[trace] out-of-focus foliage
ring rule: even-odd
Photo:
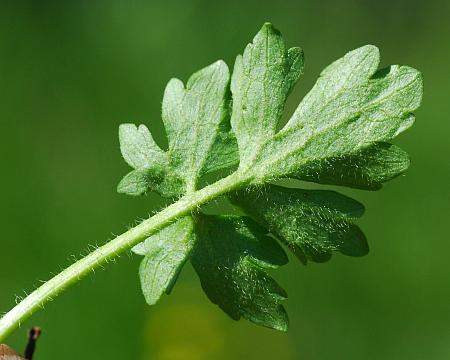
[[[368,215],[360,222],[371,242],[371,255],[360,260],[334,256],[329,264],[300,267],[293,261],[276,276],[291,296],[285,305],[291,316],[290,332],[283,334],[226,319],[202,294],[195,275],[188,265],[175,290],[177,296],[165,297],[157,309],[147,307],[141,297],[136,270],[139,259],[124,257],[52,304],[31,320],[45,328],[37,353],[41,358],[180,359],[278,358],[283,359],[401,359],[446,358],[450,356],[450,288],[442,279],[448,268],[449,241],[444,225],[450,210],[448,151],[449,113],[447,66],[450,59],[448,16],[450,5],[447,1],[284,1],[213,2],[200,0],[154,1],[19,1],[0,2],[0,119],[2,162],[0,217],[3,231],[0,243],[0,309],[5,310],[15,303],[10,294],[21,295],[57,269],[73,260],[61,261],[64,256],[81,254],[89,243],[105,240],[110,232],[119,233],[138,217],[143,217],[164,203],[157,195],[134,199],[114,194],[116,179],[128,169],[118,159],[117,126],[125,122],[151,124],[156,143],[167,150],[160,117],[161,95],[168,80],[173,76],[186,80],[193,71],[222,57],[229,65],[262,22],[269,20],[282,29],[289,44],[301,44],[306,53],[306,73],[287,104],[287,115],[291,115],[299,100],[313,84],[322,68],[348,50],[370,42],[381,48],[384,66],[393,62],[415,66],[424,73],[426,94],[414,128],[396,142],[411,154],[412,164],[406,177],[388,184],[381,192],[367,193],[356,190],[345,192],[365,204]],[[22,349],[24,335],[18,332],[10,339],[12,347]],[[66,338],[79,343],[79,347],[66,347]]]

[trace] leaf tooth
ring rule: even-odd
[[[269,185],[264,192],[265,196],[261,196],[259,189],[252,192],[242,192],[234,194],[230,197],[232,202],[239,205],[245,212],[262,225],[267,227],[272,234],[286,244],[304,264],[308,259],[317,262],[324,262],[330,259],[332,251],[339,251],[345,255],[360,256],[367,254],[367,242],[361,230],[349,220],[363,214],[364,208],[361,204],[345,196],[332,191],[292,189],[273,185]]]

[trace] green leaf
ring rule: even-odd
[[[176,197],[196,190],[198,181],[201,176],[213,171],[217,171],[236,165],[238,161],[238,156],[236,140],[231,131],[229,119],[229,104],[230,100],[229,85],[229,73],[227,65],[222,61],[218,61],[213,64],[197,72],[190,77],[185,87],[179,79],[170,80],[165,90],[162,108],[162,115],[168,138],[169,148],[167,152],[163,152],[153,140],[147,128],[142,125],[138,128],[130,124],[125,124],[121,126],[119,131],[122,153],[127,163],[140,172],[131,173],[124,178],[117,191],[131,195],[137,195],[145,193],[147,189],[154,190],[166,197]]]
[[[237,320],[243,317],[257,324],[283,331],[287,329],[288,321],[286,312],[279,302],[287,297],[285,291],[266,273],[266,269],[274,268],[287,262],[287,258],[284,252],[273,239],[265,235],[264,230],[248,218],[203,215],[198,218],[196,228],[197,244],[193,252],[191,261],[201,281],[202,287],[211,301],[216,304],[232,318]]]
[[[120,149],[125,160],[129,165],[135,169],[149,169],[155,167],[163,167],[167,166],[167,156],[154,141],[149,130],[145,125],[141,125],[138,127],[133,124],[122,124],[119,128]]]
[[[339,251],[345,255],[360,256],[367,254],[368,247],[364,233],[350,221],[361,216],[364,211],[363,205],[352,199],[333,191],[293,189],[272,185],[261,188],[254,189],[250,191],[246,190],[230,195],[232,201],[263,226],[269,229],[271,233],[287,244],[302,261],[311,260],[317,262],[324,262],[330,259],[332,251]]]
[[[229,83],[229,73],[227,65],[221,60],[192,75],[185,87],[179,79],[172,79],[167,85],[164,96],[162,114],[169,141],[170,166],[173,171],[185,181],[185,190],[189,192],[196,189],[198,179],[203,169],[218,169],[222,167],[218,160],[224,157],[217,154],[215,159],[211,154],[212,149],[220,153],[231,154],[227,145],[232,144],[232,138],[227,140],[229,129],[226,125],[228,119]],[[212,163],[207,164],[208,158]],[[226,162],[231,160],[225,157]],[[223,139],[225,144],[220,144]]]
[[[159,148],[145,126],[122,125],[120,129],[121,150],[124,158],[133,169],[119,184],[118,192],[136,196],[151,190],[169,198],[183,197],[167,208],[161,217],[171,213],[170,221],[183,216],[133,250],[145,256],[140,272],[146,300],[153,305],[163,292],[171,289],[184,262],[190,258],[208,297],[234,319],[245,318],[258,324],[281,330],[287,329],[287,316],[280,303],[287,295],[268,274],[267,270],[286,263],[287,258],[276,239],[288,246],[301,261],[326,262],[335,250],[349,256],[362,256],[368,252],[367,239],[353,220],[363,215],[364,209],[359,202],[332,191],[292,189],[269,184],[271,180],[282,178],[292,178],[324,184],[339,185],[374,191],[409,167],[409,156],[402,150],[388,142],[413,124],[413,112],[420,104],[422,96],[422,77],[418,71],[410,67],[395,65],[379,71],[379,52],[375,46],[367,45],[350,52],[327,67],[282,129],[280,123],[287,98],[303,72],[304,63],[302,50],[298,48],[287,49],[280,33],[270,24],[266,23],[236,60],[231,80],[226,63],[219,61],[193,74],[185,85],[178,79],[170,80],[165,90],[162,107],[162,116],[168,139],[168,151]],[[241,208],[249,217],[203,215],[200,205],[226,194],[233,204]],[[233,168],[232,174],[200,189],[211,177],[201,177],[212,172],[219,172],[216,177]]]
[[[148,304],[152,305],[156,303],[164,293],[169,293],[172,289],[180,272],[190,253],[194,245],[193,228],[193,221],[190,216],[186,216],[171,224],[133,248],[134,253],[145,256],[141,263],[139,271],[142,291]]]
[[[264,143],[257,147],[252,158],[252,167],[249,171],[253,177],[253,183],[263,183],[271,179],[289,176],[302,171],[301,168],[312,162],[326,161],[332,158],[347,156],[358,152],[378,142],[390,140],[412,125],[414,117],[411,113],[420,105],[422,94],[422,78],[418,71],[406,66],[395,66],[375,72],[379,62],[379,53],[376,47],[368,45],[349,53],[326,68],[313,88],[303,100],[284,128],[273,136],[266,136]],[[231,123],[238,140],[249,136],[239,125],[239,120]],[[256,95],[251,101],[257,102]],[[255,135],[259,134],[252,130]]]
[[[149,186],[149,175],[147,169],[141,169],[139,170],[134,170],[129,173],[122,179],[118,185],[117,189],[118,193],[127,194],[133,196],[138,196],[144,194],[147,190]]]
[[[243,54],[237,57],[235,64],[231,82],[231,89],[233,96],[233,111],[231,121],[232,126],[236,135],[239,148],[241,168],[250,164],[264,142],[271,139],[275,134],[278,121],[282,115],[285,102],[295,83],[303,72],[303,51],[299,48],[292,48],[287,51],[280,33],[270,24],[266,23],[254,38],[253,43],[248,45]]]
[[[323,160],[309,162],[304,166],[300,168],[300,171],[292,176],[301,180],[310,181],[324,184],[339,185],[368,190],[377,190],[381,188],[383,183],[392,179],[405,172],[409,166],[410,162],[409,155],[397,146],[387,143],[377,143],[369,147],[348,155],[333,157]]]
[[[169,188],[168,181],[174,181],[166,177],[168,166],[168,159],[167,154],[162,151],[153,139],[147,127],[144,125],[137,126],[133,124],[122,124],[119,128],[120,149],[123,157],[128,164],[135,169],[126,175],[120,182],[117,188],[117,192],[133,196],[138,196],[143,194],[150,188],[158,191],[163,194],[168,194],[165,188]],[[165,185],[159,188],[159,184],[164,183]],[[170,192],[169,196],[174,195]]]
[[[126,162],[135,169],[127,174],[118,185],[117,192],[133,196],[138,196],[144,194],[149,189],[157,191],[163,196],[172,197],[178,195],[178,186],[176,180],[181,181],[174,177],[168,176],[169,168],[169,160],[167,154],[160,149],[153,139],[147,127],[144,125],[137,126],[133,124],[122,124],[119,128],[119,137],[121,152]]]

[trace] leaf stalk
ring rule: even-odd
[[[226,193],[249,183],[250,179],[237,171],[232,174],[195,192],[188,194],[153,216],[130,229],[71,265],[39,287],[20,302],[0,319],[0,343],[34,313],[42,308],[65,290],[77,283],[93,271],[119,256],[148,237],[177,219],[191,212],[196,212],[200,206]]]

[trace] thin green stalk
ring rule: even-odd
[[[231,175],[184,197],[153,216],[107,243],[73,264],[45,283],[20,302],[0,319],[0,343],[35,312],[62,292],[82,279],[92,271],[98,268],[126,251],[163,227],[189,212],[194,211],[200,206],[223,194],[239,187],[249,181],[237,171]]]

